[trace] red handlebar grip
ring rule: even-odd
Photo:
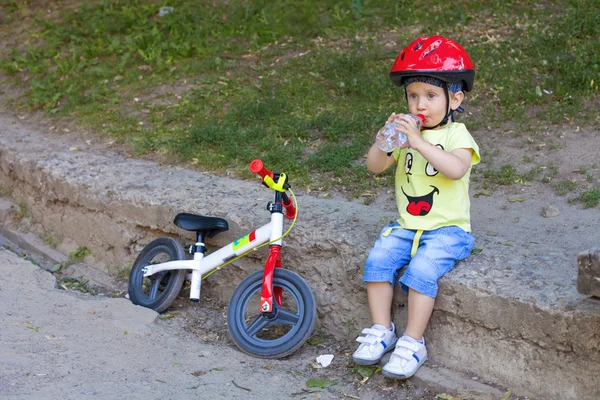
[[[274,177],[273,173],[265,168],[263,162],[259,159],[255,159],[250,163],[249,168],[252,173],[257,174],[258,174],[263,178],[267,175],[268,175],[272,178]]]
[[[290,197],[288,204],[283,203],[283,205],[286,211],[285,216],[289,219],[293,219],[296,217],[297,213],[297,208],[294,206],[293,201]]]

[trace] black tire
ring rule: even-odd
[[[283,289],[283,308],[273,301],[273,313],[260,313],[260,298],[263,276],[263,271],[257,271],[243,280],[234,291],[230,300],[227,315],[229,333],[236,344],[244,353],[261,358],[282,358],[294,352],[304,344],[314,330],[316,322],[316,304],[314,296],[304,279],[292,271],[276,267],[273,282],[274,288],[278,287]]]
[[[134,304],[155,310],[160,313],[169,307],[170,304],[174,301],[181,289],[185,278],[186,270],[175,270],[158,272],[148,277],[144,277],[142,271],[145,266],[168,261],[180,260],[185,259],[185,252],[181,244],[172,238],[158,238],[145,246],[136,259],[131,270],[128,287],[130,299]]]

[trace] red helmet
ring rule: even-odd
[[[441,80],[447,83],[462,82],[464,92],[472,90],[475,72],[472,62],[463,47],[453,40],[439,36],[417,38],[400,52],[393,65],[390,74],[392,82],[398,86],[402,86],[406,78],[414,76],[430,76]]]

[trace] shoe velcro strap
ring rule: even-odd
[[[402,348],[407,349],[415,353],[420,349],[421,345],[416,343],[409,342],[405,340],[399,340],[396,344],[396,348]]]
[[[358,337],[357,337],[356,341],[360,343],[366,343],[370,345],[374,345],[381,342],[374,337],[366,337],[360,336]]]
[[[385,332],[376,329],[370,328],[364,328],[361,333],[364,335],[370,335],[374,336],[378,338],[382,338],[385,336]]]

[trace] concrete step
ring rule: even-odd
[[[577,268],[576,254],[583,249],[593,247],[598,238],[582,237],[580,249],[563,248],[561,235],[572,234],[574,228],[561,220],[568,221],[569,215],[565,212],[551,226],[542,218],[535,230],[516,226],[510,237],[493,233],[492,227],[507,220],[504,210],[490,213],[484,198],[472,203],[477,247],[484,250],[460,264],[440,281],[440,292],[430,326],[426,333],[430,358],[428,363],[474,374],[486,381],[533,398],[554,399],[600,399],[600,306],[576,291]],[[0,118],[0,184],[11,188],[11,196],[22,205],[37,228],[71,240],[91,250],[100,268],[109,273],[129,265],[144,245],[159,236],[170,235],[190,244],[195,238],[173,226],[172,221],[177,212],[188,212],[227,218],[231,230],[216,237],[208,246],[212,249],[225,245],[268,222],[269,215],[264,207],[272,194],[257,182],[242,181],[120,156],[71,137],[49,136]],[[335,198],[326,200],[299,191],[300,216],[292,233],[285,240],[283,265],[297,272],[309,282],[318,300],[319,323],[327,333],[353,335],[370,323],[364,286],[361,282],[362,268],[367,253],[383,225],[396,218],[393,202],[366,205]],[[204,293],[227,300],[237,283],[251,272],[262,267],[265,253],[259,250],[210,277],[203,286]],[[404,325],[406,297],[397,292],[395,321],[400,330]],[[600,214],[591,209],[579,223],[600,226]],[[8,216],[5,225],[17,223]],[[516,212],[529,212],[525,206]]]

